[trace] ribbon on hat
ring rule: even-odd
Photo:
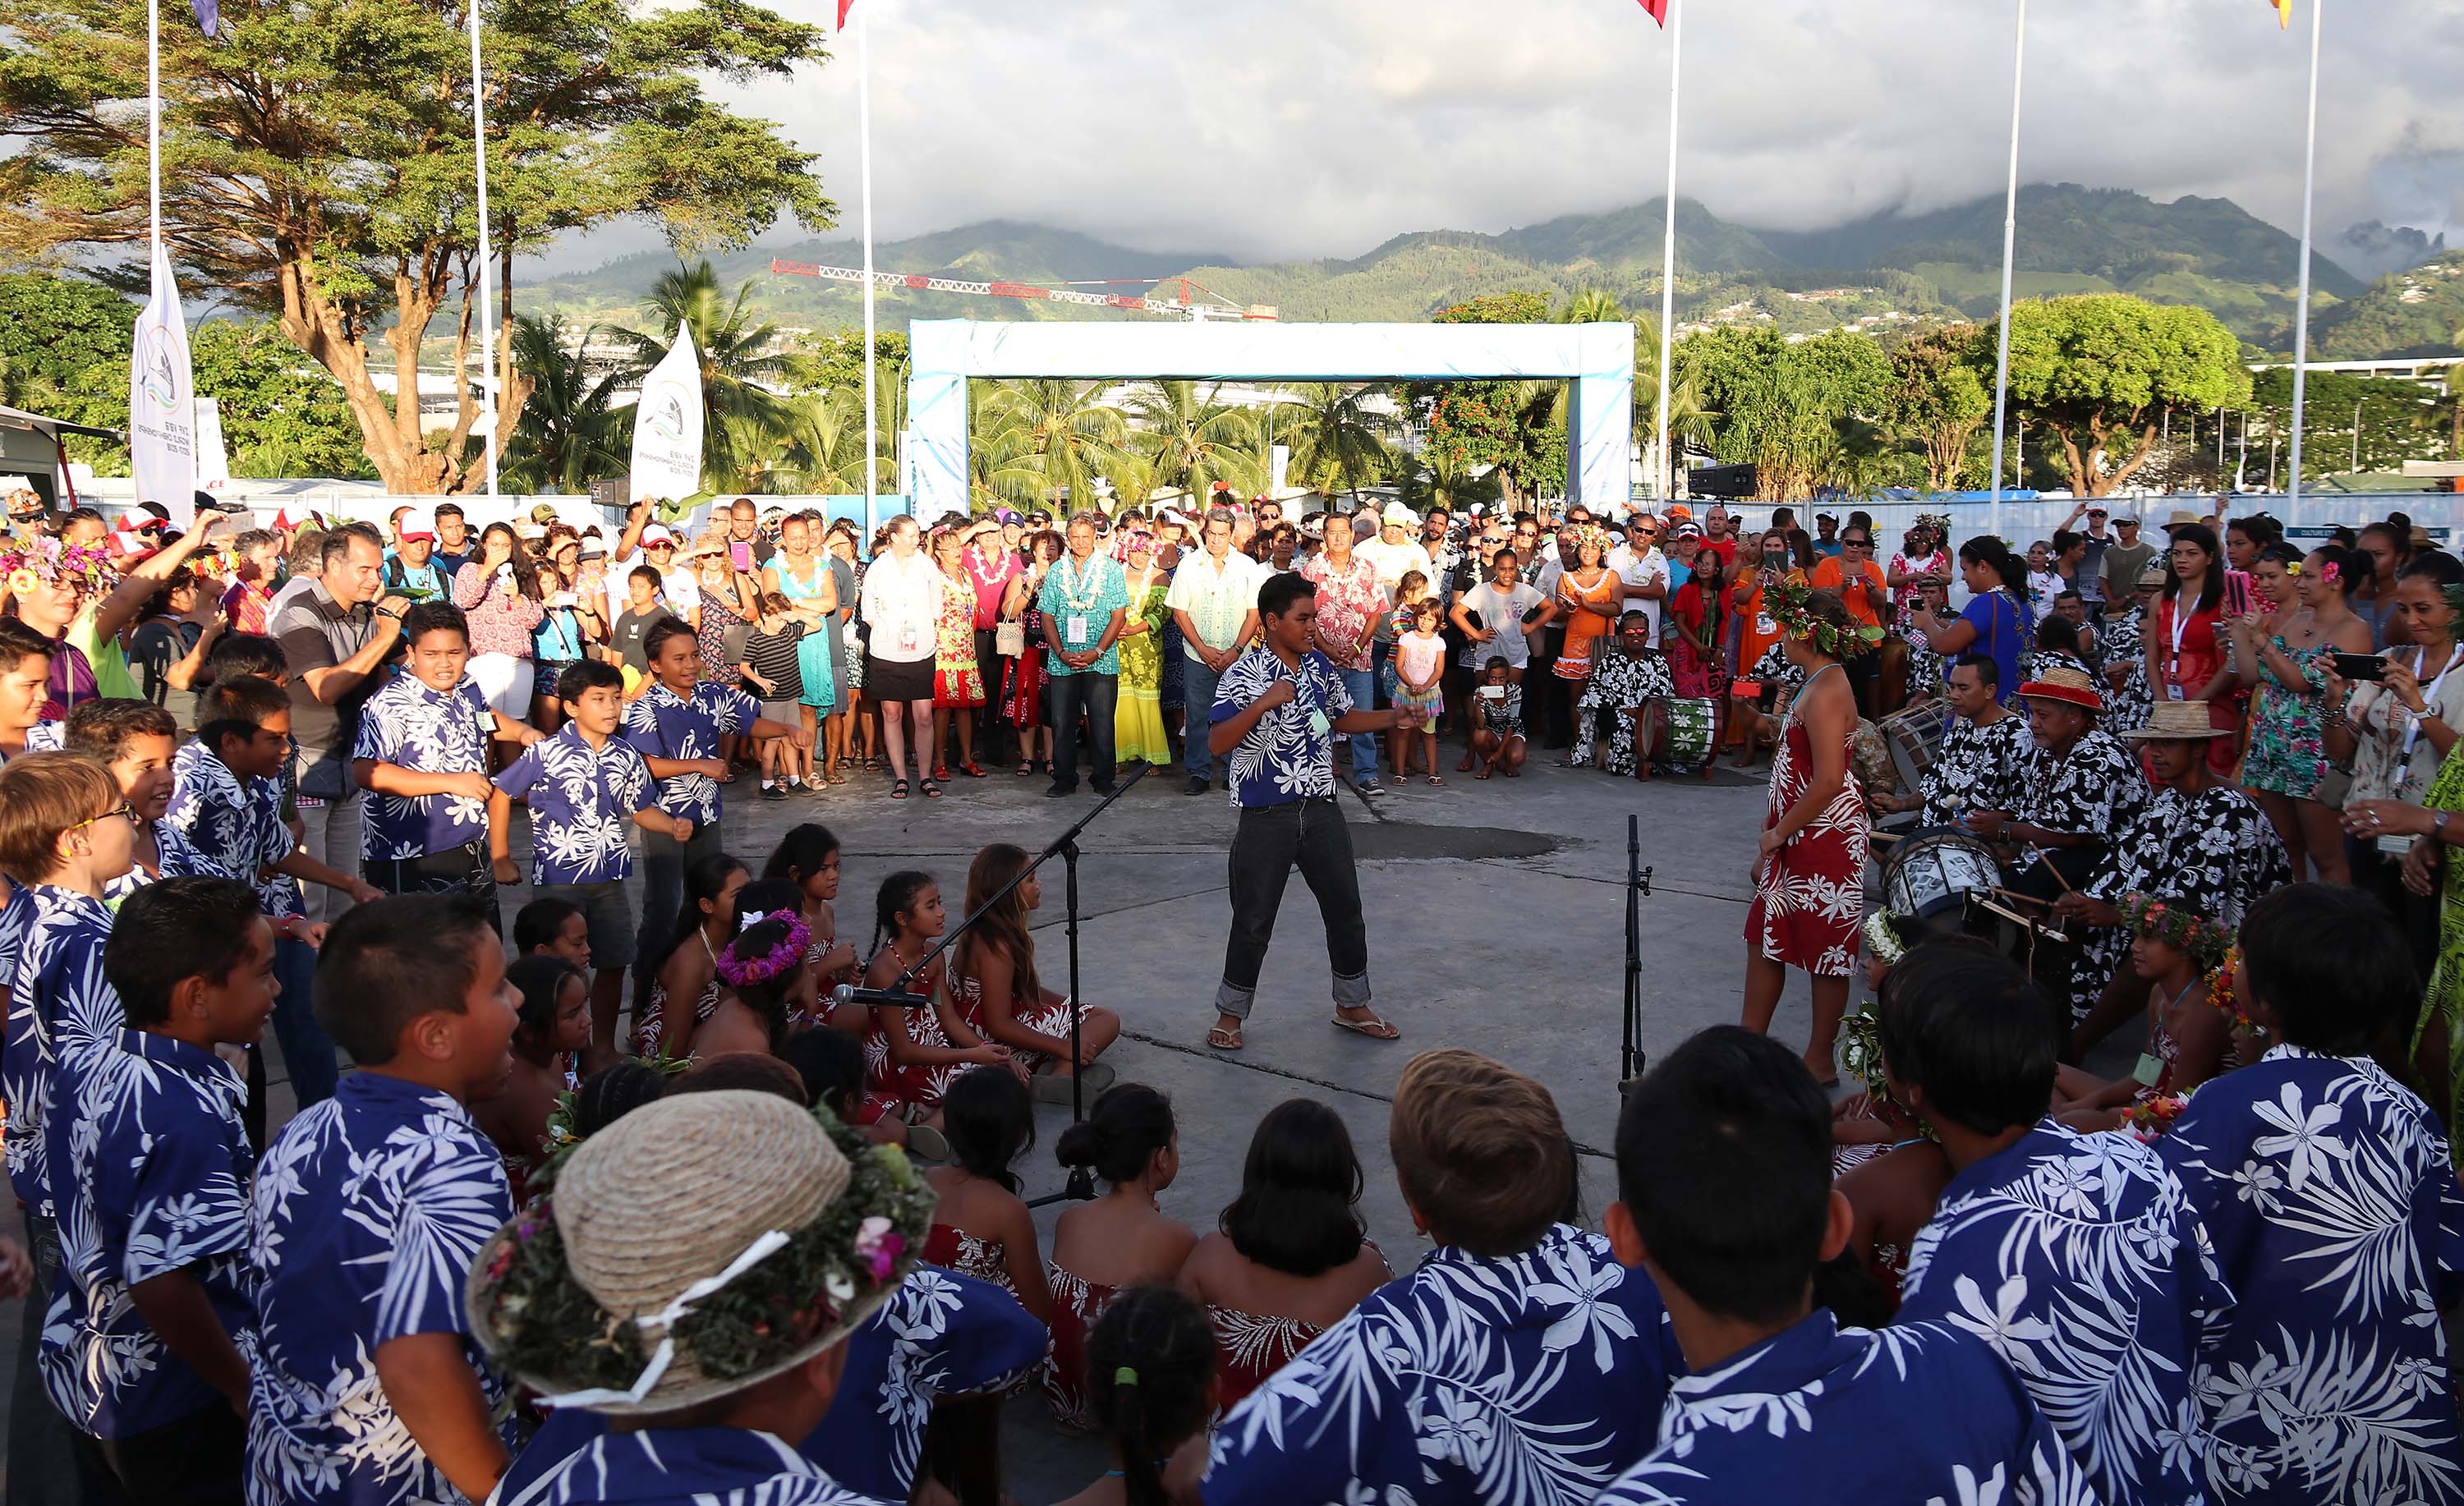
[[[720,1272],[690,1284],[661,1310],[637,1317],[633,1322],[643,1332],[658,1331],[662,1336],[653,1353],[630,1387],[621,1390],[602,1387],[540,1397],[539,1404],[549,1408],[596,1408],[615,1405],[639,1405],[654,1387],[674,1359],[673,1326],[689,1314],[693,1303],[719,1291],[790,1242],[790,1234],[774,1229],[760,1235]]]

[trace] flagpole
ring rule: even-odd
[[[869,16],[871,7],[868,3],[855,15],[858,58],[859,141],[861,166],[861,208],[865,280],[863,295],[866,452],[864,466],[867,531],[875,527],[875,460],[878,450],[877,409],[875,363],[876,331],[872,200],[872,171],[869,124]]]
[[[490,284],[493,263],[490,232],[480,30],[480,0],[468,0],[470,55],[473,77],[473,115],[478,226],[478,295],[483,349],[480,402],[485,411],[486,488],[492,501],[498,496],[498,436],[495,429],[496,405],[495,395],[497,359]]]
[[[1661,324],[1658,378],[1657,428],[1661,475],[1656,476],[1663,507],[1674,497],[1676,464],[1670,441],[1670,399],[1673,335],[1675,228],[1682,39],[1687,0],[1678,0],[1671,34],[1671,56]]]
[[[2019,184],[2019,153],[2027,0],[2017,0],[2011,126],[2008,167],[1996,372],[1994,393],[1994,419],[1988,533],[2000,536],[2003,490],[2003,459],[2007,416],[2008,378],[2013,288],[2016,196]]]
[[[2310,292],[2319,77],[2324,0],[2312,0],[2313,22],[2310,55],[2300,245],[2295,329],[2296,338],[2292,401],[2288,496],[2288,522],[2299,522],[2308,316]]]
[[[148,71],[149,237],[149,268],[160,263],[164,255],[162,239],[160,150],[161,114],[159,0],[148,0],[147,65]]]

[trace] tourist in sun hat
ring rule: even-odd
[[[2013,887],[2047,899],[2084,881],[2121,830],[2147,801],[2147,786],[2128,750],[2094,723],[2104,703],[2093,677],[2082,669],[2057,666],[2019,686],[2018,694],[2027,709],[2035,750],[2018,812],[1972,812],[1968,822],[1976,835],[2003,843],[2018,867]],[[2067,882],[2057,882],[2048,864]]]
[[[466,1293],[473,1334],[506,1370],[555,1408],[583,1408],[619,1420],[619,1429],[553,1467],[535,1489],[565,1506],[724,1498],[863,1502],[784,1441],[805,1438],[828,1412],[847,1356],[840,1342],[894,1295],[921,1250],[934,1196],[898,1150],[769,1093],[723,1090],[667,1098],[628,1114],[575,1148],[550,1188],[493,1236],[474,1261]]]

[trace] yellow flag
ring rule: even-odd
[[[2293,6],[2293,0],[2266,0],[2278,15],[2280,29],[2289,29],[2290,21]]]

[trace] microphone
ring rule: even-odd
[[[905,990],[878,990],[849,985],[839,985],[830,991],[834,1003],[842,1006],[850,1004],[913,1009],[929,1007],[931,1001],[927,995]]]

